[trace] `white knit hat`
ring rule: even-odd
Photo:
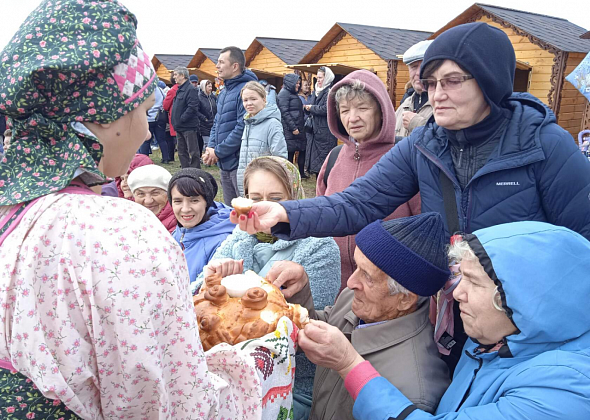
[[[417,43],[410,47],[403,55],[403,61],[406,65],[410,65],[412,63],[416,61],[423,60],[426,51],[429,46],[434,40],[425,40]]]
[[[160,188],[167,191],[169,182],[172,176],[165,168],[154,164],[139,167],[132,171],[127,180],[128,185],[132,192],[139,188],[145,187]]]

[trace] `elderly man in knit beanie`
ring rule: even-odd
[[[357,246],[354,257],[358,267],[348,280],[348,288],[344,289],[333,306],[320,311],[314,310],[306,274],[293,263],[288,267],[283,266],[280,272],[271,270],[267,276],[276,285],[285,287],[284,294],[289,297],[293,291],[301,288],[288,302],[303,304],[309,311],[311,318],[325,322],[314,322],[300,333],[302,350],[313,352],[314,342],[305,336],[308,328],[325,329],[324,339],[329,340],[335,339],[334,354],[325,354],[327,358],[338,357],[338,339],[350,341],[355,350],[375,367],[379,373],[398,387],[415,405],[428,412],[434,412],[449,383],[448,369],[440,358],[433,337],[433,329],[428,317],[429,313],[428,297],[438,292],[450,275],[447,264],[444,224],[439,213],[425,213],[420,215],[386,221],[376,221],[364,228],[356,237]],[[309,419],[353,419],[352,410],[354,402],[345,387],[344,382],[336,371],[317,366],[313,391],[313,403]]]

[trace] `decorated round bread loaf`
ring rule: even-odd
[[[236,344],[243,341],[261,337],[275,330],[279,319],[284,316],[288,317],[300,328],[304,327],[309,321],[307,310],[299,305],[295,304],[288,304],[280,290],[265,279],[253,272],[249,271],[244,274],[230,276],[223,278],[216,276],[207,277],[198,295],[193,297],[201,340],[205,351],[220,343]]]

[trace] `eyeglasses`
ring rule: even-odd
[[[439,79],[438,80],[433,78],[425,79],[420,79],[420,81],[425,90],[429,92],[435,92],[438,83],[440,83],[442,90],[456,90],[461,88],[463,83],[464,82],[471,79],[474,79],[474,76],[470,75],[463,75],[461,76],[453,76],[445,78]]]

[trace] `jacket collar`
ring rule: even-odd
[[[505,104],[510,114],[506,129],[502,135],[497,148],[492,152],[487,163],[475,174],[474,179],[487,173],[528,165],[545,159],[545,154],[542,147],[540,136],[540,132],[543,127],[555,121],[554,113],[530,94],[513,94]],[[446,130],[435,123],[432,117],[426,127],[418,132],[420,137],[416,141],[416,147],[438,166],[451,173],[454,173],[450,156],[449,143]]]
[[[354,329],[358,326],[360,319],[350,310],[344,317],[348,324],[343,328],[343,332],[351,342],[360,355],[368,354],[394,346],[418,335],[430,322],[428,317],[429,311],[429,300],[425,299],[415,312],[387,322],[360,329]]]

